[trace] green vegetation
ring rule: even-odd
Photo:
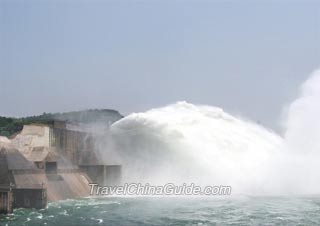
[[[108,109],[97,110],[99,109],[93,109],[95,110],[78,111],[62,113],[43,113],[42,115],[19,118],[1,117],[0,115],[0,136],[5,136],[9,137],[15,133],[21,131],[24,125],[34,123],[38,123],[51,124],[53,120],[61,120],[70,122],[85,123],[90,123],[99,122],[106,123],[110,124],[124,117],[117,111]]]

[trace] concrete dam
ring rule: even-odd
[[[83,129],[76,125],[69,124],[65,121],[54,121],[49,124],[37,124],[25,125],[22,131],[12,139],[4,137],[0,137],[0,213],[12,213],[14,208],[34,208],[41,209],[46,207],[48,202],[52,202],[65,199],[71,199],[85,197],[89,196],[90,188],[89,183],[93,182],[102,185],[118,185],[121,181],[121,165],[104,160],[95,149],[94,140],[96,135]]]

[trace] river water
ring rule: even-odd
[[[49,204],[48,208],[43,210],[21,209],[15,210],[13,215],[0,217],[0,225],[17,226],[26,226],[49,225],[62,226],[66,225],[70,226],[87,225],[320,225],[320,196],[296,197],[265,197],[243,196],[232,196],[227,198],[189,197],[119,197],[89,198],[74,200],[67,200]]]

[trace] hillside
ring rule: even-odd
[[[77,111],[61,113],[43,113],[42,115],[25,117],[20,118],[2,117],[0,115],[0,136],[5,136],[9,137],[15,133],[21,131],[24,125],[34,123],[46,123],[44,124],[50,123],[54,120],[63,120],[71,122],[84,123],[91,123],[98,122],[110,124],[122,118],[123,117],[119,112],[115,110],[105,109],[92,109],[94,110]]]

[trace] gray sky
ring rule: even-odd
[[[258,1],[169,1],[74,1],[70,0],[52,1],[30,1],[0,0],[0,115],[11,116],[20,116],[94,108],[114,108],[125,114],[146,110],[181,100],[185,100],[192,103],[219,106],[230,112],[240,114],[277,130],[282,107],[296,97],[298,87],[319,64],[320,54],[320,1]]]

